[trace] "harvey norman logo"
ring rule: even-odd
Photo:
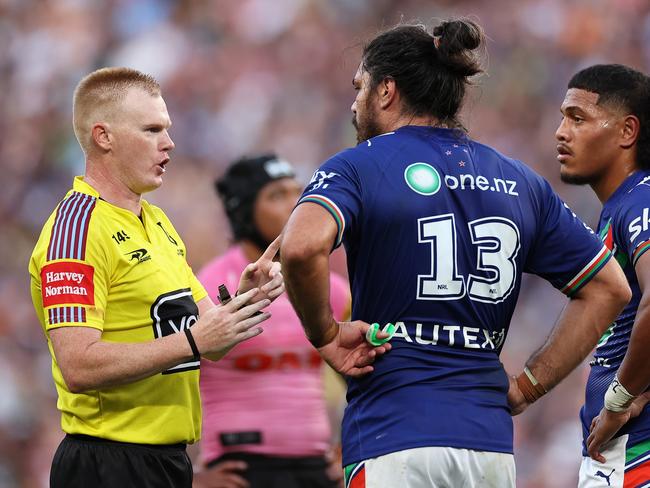
[[[94,270],[92,266],[83,263],[66,261],[52,263],[45,265],[41,271],[41,282],[43,302],[44,307],[55,305],[72,304],[79,304],[94,305],[94,286],[93,282]]]
[[[417,162],[410,165],[405,169],[404,178],[408,186],[415,192],[422,195],[427,196],[433,195],[438,192],[441,187],[443,182],[446,187],[451,190],[473,190],[494,192],[514,196],[520,196],[516,190],[517,182],[513,180],[498,178],[490,178],[480,175],[467,174],[453,175],[445,175],[443,179],[435,168],[427,163],[421,162]]]

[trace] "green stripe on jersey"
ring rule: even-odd
[[[343,218],[340,212],[329,200],[318,195],[314,195],[312,196],[307,196],[301,199],[299,203],[308,202],[316,203],[321,206],[325,209],[331,214],[335,221],[337,226],[337,237],[335,247],[339,246],[342,240],[344,227],[344,223]]]
[[[610,255],[610,253],[607,249],[607,251],[603,253],[601,257],[585,272],[583,276],[578,278],[579,279],[569,287],[564,290],[565,294],[570,297],[574,293],[580,288],[582,284],[591,279],[600,269],[606,261]]]
[[[344,467],[344,483],[346,487],[347,487],[350,481],[350,477],[355,468],[357,467],[359,463],[354,463]]]
[[[626,449],[626,463],[627,463],[640,456],[645,453],[650,452],[650,439],[641,443]]]
[[[645,242],[647,243],[642,244],[634,251],[633,256],[633,266],[636,266],[636,263],[641,256],[642,255],[649,249],[650,249],[650,241]]]

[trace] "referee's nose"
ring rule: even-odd
[[[166,152],[170,152],[175,148],[175,144],[171,138],[170,134],[166,129],[165,131],[163,141],[163,146],[162,144],[161,150]]]

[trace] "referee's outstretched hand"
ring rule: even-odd
[[[240,278],[238,289],[238,294],[254,288],[259,288],[258,292],[252,301],[256,302],[264,299],[268,299],[272,301],[283,293],[285,289],[284,280],[281,271],[281,267],[280,263],[274,260],[280,248],[281,236],[278,236],[267,248],[259,259],[245,268]]]
[[[201,355],[211,360],[219,360],[233,347],[237,344],[260,334],[264,330],[258,325],[272,316],[267,312],[256,314],[272,302],[266,298],[253,303],[253,299],[259,292],[259,288],[253,288],[235,297],[225,305],[215,306],[200,316],[199,320],[191,329],[192,334]]]
[[[337,334],[332,341],[317,349],[324,360],[334,369],[342,374],[354,377],[359,377],[374,371],[372,364],[378,356],[383,355],[391,349],[389,342],[379,346],[373,346],[366,341],[366,333],[370,326],[365,322],[358,320],[351,322],[339,322]],[[377,338],[382,339],[390,336],[381,331],[377,333]]]

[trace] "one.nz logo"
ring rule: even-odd
[[[194,300],[190,289],[182,289],[160,295],[151,307],[151,314],[154,337],[157,339],[176,333],[183,332],[198,321],[199,311],[197,306]],[[162,374],[168,374],[191,370],[199,369],[200,361],[188,361],[163,372]]]
[[[125,254],[131,257],[130,258],[129,261],[137,260],[137,264],[147,261],[151,259],[151,255],[149,255],[147,250],[143,248],[142,248],[130,252]]]

